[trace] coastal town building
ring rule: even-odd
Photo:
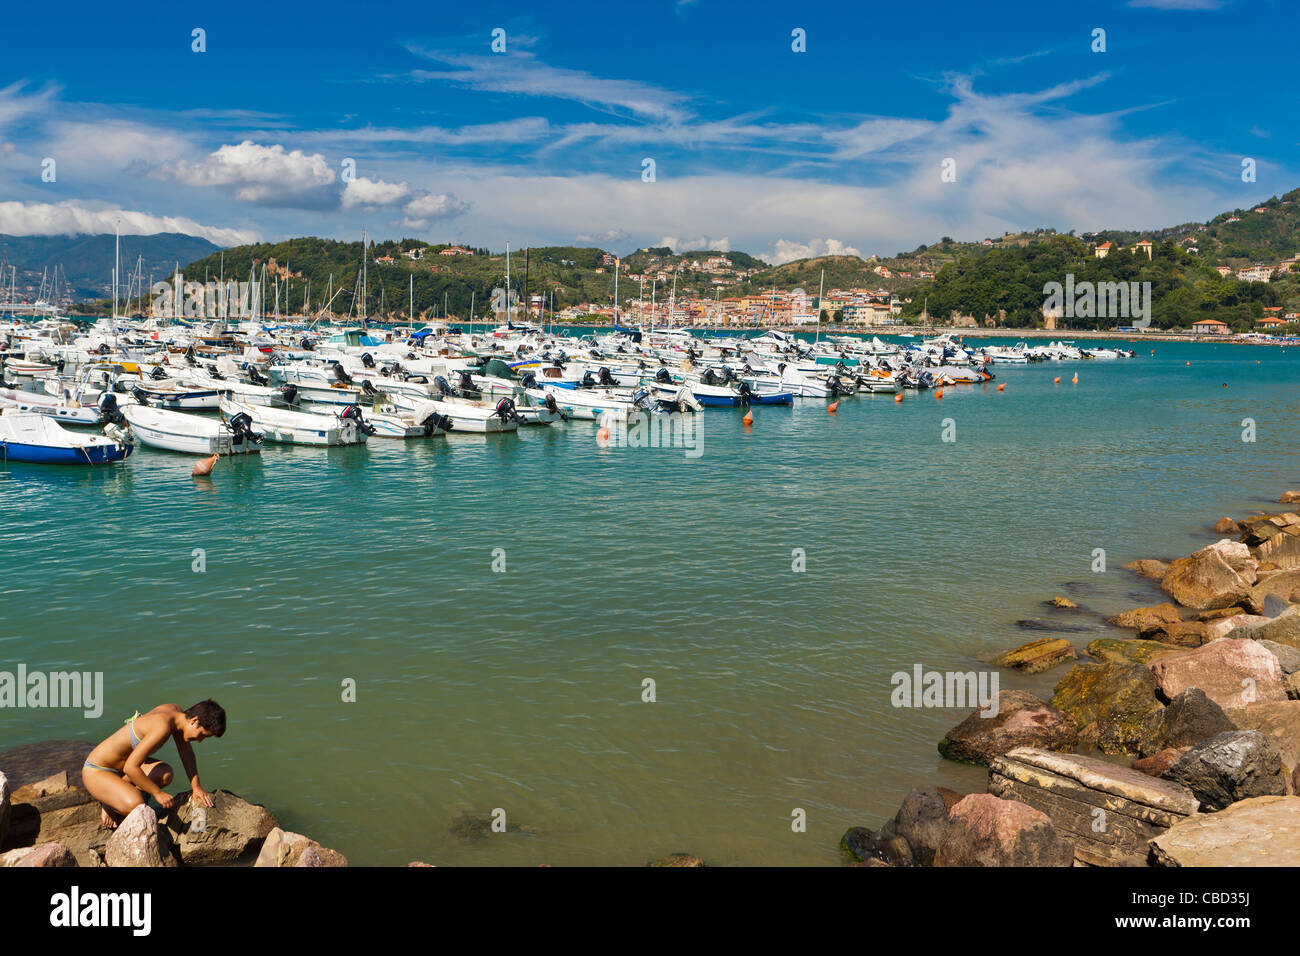
[[[1230,327],[1225,323],[1218,320],[1208,319],[1195,321],[1191,327],[1192,332],[1198,334],[1226,334],[1230,331]]]

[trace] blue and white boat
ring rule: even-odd
[[[0,416],[0,461],[69,465],[96,465],[122,461],[132,453],[134,445],[128,442],[120,442],[101,435],[77,434],[67,431],[47,415],[9,411]]]

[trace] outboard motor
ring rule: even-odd
[[[373,369],[375,366],[375,362],[373,356],[368,352],[362,354],[360,361],[364,367]]]
[[[56,369],[61,375],[64,370],[65,366],[65,358],[60,357],[55,364]]]
[[[161,365],[155,367],[154,371],[151,373],[150,378],[155,381],[159,380],[163,380],[167,378],[167,374]]]
[[[530,371],[524,373],[521,378],[521,384],[524,389],[534,389],[538,387],[536,378],[534,373]]]
[[[737,386],[737,392],[743,406],[749,406],[752,400],[757,397],[748,382],[741,380]]]
[[[376,391],[369,379],[361,381],[360,386],[362,394],[371,397],[376,396]]]
[[[713,368],[710,367],[705,370],[701,377],[701,381],[705,384],[711,386],[717,385],[718,381],[718,377]]]
[[[250,364],[246,366],[247,374],[249,379],[253,384],[261,386],[268,386],[269,380],[259,372],[254,365]]]
[[[441,394],[448,396],[455,396],[459,393],[452,387],[444,376],[439,375],[434,377],[434,384],[439,390]]]
[[[585,371],[581,383],[582,387],[587,388],[595,388],[596,382],[590,371]]]
[[[557,414],[562,421],[568,422],[567,415],[560,409],[554,395],[548,393],[544,402],[544,407],[553,414]]]
[[[296,405],[298,397],[298,388],[296,384],[292,383],[286,383],[280,390],[281,395],[287,405]]]
[[[340,363],[335,362],[333,366],[334,373],[337,381],[345,385],[353,385],[353,380]]]
[[[131,394],[141,406],[149,407],[151,403],[149,402],[147,394],[144,391],[138,384],[132,388]]]
[[[460,373],[459,387],[464,391],[469,392],[474,392],[478,390],[473,381],[471,373],[467,370],[461,370]]]
[[[727,384],[735,380],[735,376],[733,371],[728,365],[723,365],[720,371],[719,377],[721,384]]]
[[[225,377],[214,363],[208,365],[209,374],[210,374],[212,378],[219,380],[224,380]]]
[[[376,428],[364,421],[360,407],[356,404],[347,406],[343,412],[338,415],[341,421],[351,420],[355,422],[359,431],[367,437],[375,434]]]
[[[613,386],[617,384],[613,378],[608,367],[602,366],[599,371],[598,384],[602,386]]]
[[[827,386],[830,390],[832,395],[836,395],[847,394],[847,389],[836,375],[832,375],[827,378],[826,382]]]
[[[250,444],[262,445],[263,436],[253,431],[253,419],[246,413],[239,413],[231,418],[227,423],[232,433],[232,443],[242,441],[245,445]]]
[[[643,359],[638,359],[637,365],[638,369],[644,371],[647,367]]]
[[[427,416],[421,423],[424,428],[426,437],[430,436],[437,430],[449,431],[453,429],[454,423],[450,417],[434,412]]]
[[[524,420],[515,409],[514,402],[509,398],[502,398],[496,405],[495,413],[503,422],[508,421],[513,421],[523,425]]]
[[[654,380],[659,383],[666,384],[672,384],[672,378],[671,374],[667,368],[661,368],[656,372]]]
[[[303,337],[300,342],[300,348],[305,351],[313,351],[314,347],[311,339],[307,337]]]
[[[125,418],[118,405],[116,395],[110,392],[106,392],[101,395],[98,404],[100,412],[98,424],[102,425],[113,424],[122,426],[125,422]]]

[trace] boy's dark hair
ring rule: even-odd
[[[185,717],[190,718],[198,717],[200,726],[216,737],[223,737],[226,727],[226,711],[214,700],[209,698],[193,705],[185,711]]]

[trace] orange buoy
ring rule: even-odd
[[[742,423],[746,426],[752,426],[754,420],[753,418],[752,411],[747,411],[745,415],[742,420]]]
[[[1190,367],[1190,361],[1187,361],[1186,364],[1187,367]]]
[[[943,395],[943,390],[944,389],[940,388],[935,391],[934,396],[937,400],[942,399]]]
[[[192,477],[202,477],[210,475],[215,464],[219,458],[219,454],[213,454],[212,456],[195,463],[192,469]]]
[[[1077,372],[1072,378],[1072,380],[1071,380],[1073,384],[1077,384],[1078,383],[1078,379]]]
[[[1056,376],[1053,380],[1054,385],[1055,384],[1059,384],[1061,380],[1061,378]]]
[[[603,427],[598,430],[597,435],[598,441],[605,442],[609,440],[610,436],[610,432],[608,428]]]
[[[996,391],[1003,391],[1005,388],[1005,383],[997,385],[996,387]]]
[[[837,413],[838,406],[839,402],[837,401],[832,403],[827,406],[827,410],[829,414],[833,414]]]
[[[895,394],[894,399],[894,403],[901,403],[903,400],[903,396],[900,394]]]

